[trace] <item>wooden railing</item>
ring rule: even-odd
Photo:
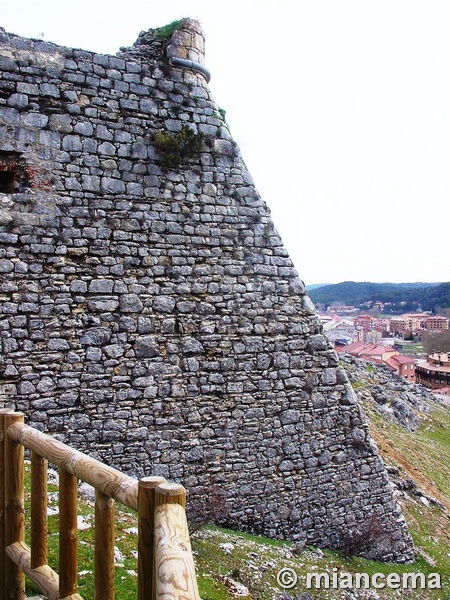
[[[77,483],[79,479],[95,487],[95,600],[114,600],[114,506],[116,500],[138,513],[138,600],[199,600],[196,577],[187,524],[185,509],[186,492],[182,485],[167,482],[164,478],[155,476],[136,480],[66,445],[52,437],[24,424],[24,415],[2,409],[0,416],[0,600],[24,600],[26,574],[49,600],[83,600],[77,592]],[[47,462],[59,466],[59,566],[58,573],[47,565]],[[24,542],[25,526],[24,501],[24,448],[31,450],[31,506],[30,547]]]

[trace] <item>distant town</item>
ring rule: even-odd
[[[435,393],[450,396],[450,354],[447,349],[450,338],[450,320],[447,316],[431,314],[430,312],[407,313],[390,317],[361,314],[357,307],[335,303],[319,314],[324,333],[338,352],[345,352],[367,361],[385,365],[389,369],[412,383],[420,384],[430,389]],[[375,310],[382,310],[382,306],[373,305]]]

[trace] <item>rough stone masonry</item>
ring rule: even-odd
[[[133,48],[123,48],[117,56],[102,55],[0,32],[0,275],[1,404],[25,412],[27,422],[110,464],[137,475],[160,474],[186,485],[192,510],[210,512],[212,517],[228,526],[328,547],[339,547],[363,532],[366,554],[385,560],[411,561],[415,552],[385,471],[346,375],[322,333],[314,308],[246,168],[221,111],[210,95],[204,67],[204,36],[198,23],[185,18],[171,31],[151,30],[140,35]]]

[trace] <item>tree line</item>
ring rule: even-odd
[[[450,282],[442,283],[377,283],[348,281],[343,283],[322,286],[308,291],[310,297],[316,305],[323,304],[325,308],[337,302],[366,310],[372,308],[377,301],[385,304],[383,312],[387,313],[398,314],[416,310],[429,311],[436,314],[450,308]]]

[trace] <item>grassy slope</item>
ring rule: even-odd
[[[405,493],[399,498],[419,553],[417,563],[405,566],[377,563],[358,558],[346,559],[338,552],[305,550],[298,555],[291,544],[211,527],[204,528],[193,535],[192,541],[198,570],[200,594],[203,600],[227,600],[245,592],[237,584],[245,585],[253,599],[272,600],[282,592],[276,580],[277,570],[286,567],[294,569],[299,576],[299,584],[289,593],[305,593],[305,572],[333,572],[333,567],[339,571],[375,573],[440,572],[444,586],[443,591],[431,590],[422,591],[378,590],[378,596],[359,590],[357,598],[399,598],[448,599],[450,592],[450,522],[448,513],[436,506],[423,504],[419,497]],[[450,508],[450,409],[439,408],[428,415],[422,415],[423,425],[417,432],[409,433],[392,424],[388,424],[368,406],[365,407],[372,433],[386,462],[399,467],[403,479],[413,479],[420,489]],[[117,510],[116,545],[124,557],[116,566],[116,599],[131,600],[136,598],[136,537],[133,532],[136,525],[136,517],[130,512]],[[80,546],[79,566],[80,594],[86,599],[94,599],[93,580],[93,504],[82,499],[79,510],[89,528],[79,532]],[[50,545],[50,564],[56,565],[58,552],[56,531],[58,514],[49,517]],[[346,598],[344,591],[314,590],[311,597],[323,599]],[[50,506],[56,510],[57,488],[52,488]],[[30,583],[28,589],[30,593],[37,593]],[[229,543],[229,554],[222,546]]]
[[[280,589],[275,580],[276,571],[285,566],[293,568],[299,574],[299,584],[290,594],[305,592],[305,573],[313,571],[332,573],[334,568],[354,573],[403,573],[407,572],[440,573],[442,580],[443,590],[378,590],[378,596],[359,591],[359,598],[398,598],[402,597],[445,600],[450,596],[450,408],[437,408],[427,415],[421,414],[423,424],[417,432],[407,432],[396,425],[387,423],[369,406],[364,406],[372,434],[386,463],[398,467],[402,478],[414,480],[420,490],[445,505],[447,511],[433,504],[425,505],[420,497],[404,492],[398,497],[418,551],[418,559],[414,565],[383,564],[354,557],[346,561],[340,552],[325,551],[322,558],[308,550],[296,556],[289,544],[264,541],[234,533],[211,529],[206,538],[194,539],[194,547],[198,553],[201,595],[204,600],[220,600],[233,597],[223,590],[223,582],[217,576],[218,571],[246,584],[254,598],[263,600],[275,598]],[[324,599],[345,598],[344,592],[328,590],[314,591],[312,597]],[[229,555],[217,548],[218,544],[231,540],[236,549]]]

